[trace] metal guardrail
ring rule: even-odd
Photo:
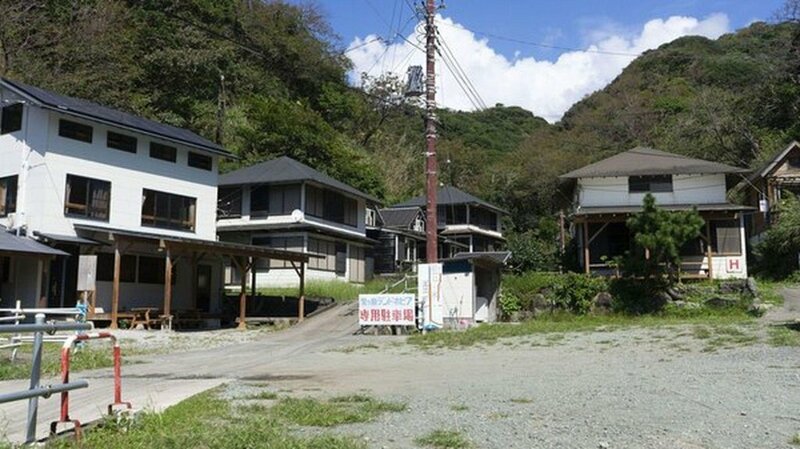
[[[36,442],[36,426],[38,414],[38,401],[40,397],[47,398],[56,392],[63,392],[88,387],[88,381],[78,381],[43,387],[40,385],[43,339],[44,333],[53,334],[57,331],[85,331],[93,329],[93,325],[89,323],[45,323],[45,314],[37,313],[35,317],[35,324],[0,325],[0,333],[9,333],[13,334],[26,333],[34,333],[31,374],[29,388],[24,390],[0,394],[0,403],[28,399],[28,407],[25,444]]]

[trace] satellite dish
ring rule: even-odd
[[[295,222],[299,223],[303,221],[304,219],[304,212],[298,209],[294,209],[291,214],[292,220]]]

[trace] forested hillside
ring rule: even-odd
[[[422,192],[423,138],[422,109],[402,97],[397,79],[367,78],[364,91],[350,87],[345,78],[350,67],[342,45],[315,7],[242,0],[94,0],[88,1],[22,0],[0,2],[0,75],[104,103],[196,131],[223,144],[243,159],[226,165],[226,170],[286,153],[392,203]],[[476,112],[441,111],[441,180],[476,193],[514,212],[510,225],[520,231],[538,226],[542,217],[552,217],[567,199],[558,188],[558,174],[640,144],[742,166],[755,166],[800,134],[800,24],[789,21],[779,24],[758,23],[714,41],[694,36],[680,39],[640,56],[611,84],[574,105],[560,122],[552,126],[522,108],[499,106]]]

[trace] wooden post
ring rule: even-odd
[[[590,274],[590,253],[589,244],[590,246],[589,237],[589,227],[588,229],[589,222],[584,220],[583,227],[583,236],[584,236],[583,240],[584,246],[584,266],[586,274]]]
[[[251,290],[251,297],[255,297],[257,293],[256,288],[256,284],[257,276],[256,271],[257,259],[253,259],[252,267],[250,272]]]
[[[240,308],[238,329],[242,330],[246,330],[246,308],[247,286],[247,281],[250,264],[243,257],[239,266],[241,271],[240,282]]]
[[[192,269],[190,292],[191,300],[195,308],[197,308],[197,294],[198,272],[197,267],[199,258],[197,252],[193,251],[191,261],[191,271]]]
[[[302,322],[304,320],[305,310],[304,312],[305,304],[305,262],[300,261],[300,265],[299,276],[300,274],[298,306],[299,307],[298,318],[298,322]]]
[[[118,238],[115,238],[114,249],[114,267],[113,271],[112,294],[111,318],[110,329],[118,329],[118,312],[119,304],[120,282],[121,261],[121,257]]]
[[[171,313],[172,291],[172,271],[173,263],[169,246],[167,246],[165,250],[165,273],[164,296],[164,310],[163,314],[168,320]]]
[[[713,279],[713,269],[712,248],[712,242],[710,228],[710,224],[708,220],[706,220],[707,247],[708,269],[708,277],[710,280]]]

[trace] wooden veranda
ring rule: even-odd
[[[113,273],[110,318],[110,328],[117,329],[120,316],[120,291],[122,258],[133,245],[155,245],[157,253],[164,256],[164,277],[163,310],[158,319],[171,328],[173,316],[172,310],[173,290],[173,271],[177,263],[191,263],[192,277],[190,297],[195,297],[197,285],[196,279],[198,261],[206,256],[213,257],[221,261],[230,260],[232,265],[237,267],[241,273],[240,280],[238,328],[246,329],[247,280],[259,259],[290,261],[299,277],[298,308],[298,321],[303,321],[305,312],[305,278],[306,264],[311,256],[305,253],[281,250],[245,244],[195,239],[99,228],[83,227],[80,229],[98,234],[105,234],[113,249]],[[89,304],[90,316],[93,312],[93,304]],[[256,293],[253,288],[252,295]]]

